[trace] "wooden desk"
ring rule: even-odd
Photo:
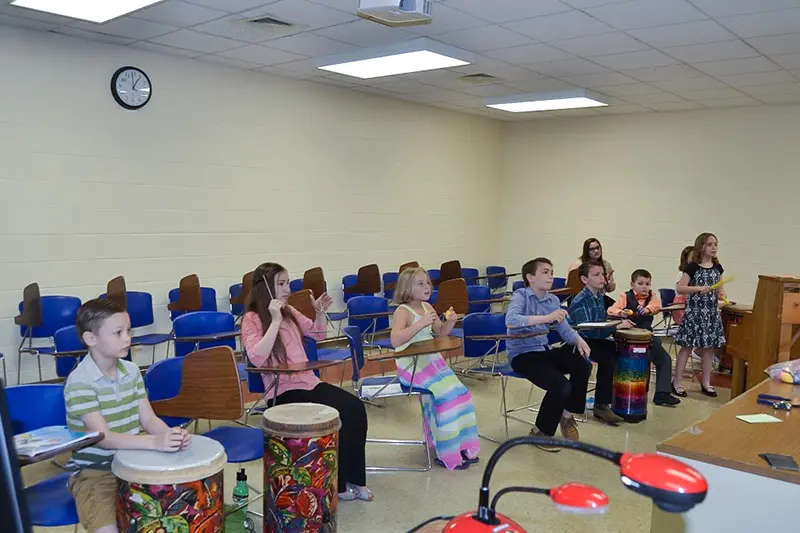
[[[446,336],[444,337],[434,337],[433,339],[414,343],[410,345],[404,350],[375,354],[368,356],[368,360],[375,361],[380,361],[405,357],[415,357],[429,354],[445,352],[458,349],[462,346],[462,340],[456,337]]]
[[[310,361],[295,363],[284,363],[267,367],[247,367],[245,371],[262,374],[273,374],[273,381],[269,388],[265,393],[265,397],[272,389],[273,393],[273,404],[277,400],[279,379],[281,374],[291,374],[317,370],[340,364],[344,361],[336,360],[319,360],[315,361]]]
[[[684,515],[670,515],[653,508],[651,533],[704,533],[720,531],[727,533],[746,533],[790,530],[793,518],[787,518],[781,509],[792,509],[800,499],[800,473],[772,469],[759,456],[760,452],[791,455],[800,463],[800,412],[779,411],[755,402],[759,392],[787,397],[800,397],[800,387],[766,380],[726,404],[712,415],[657,446],[657,452],[682,460],[702,473],[708,479],[709,489],[706,501]],[[766,424],[750,424],[734,418],[739,415],[765,413],[781,419],[782,423]]]

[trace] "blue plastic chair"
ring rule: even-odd
[[[179,394],[182,376],[183,358],[175,357],[174,358],[164,359],[152,364],[146,371],[144,377],[144,382],[149,401],[154,401],[172,398]],[[192,419],[188,418],[162,416],[161,419],[170,427],[182,426],[189,423]]]
[[[505,314],[498,313],[478,312],[466,315],[462,322],[462,328],[464,333],[463,352],[465,359],[471,359],[469,366],[460,370],[465,373],[475,372],[480,373],[493,373],[498,364],[497,359],[498,354],[505,351],[505,341],[473,340],[469,337],[483,335],[506,335]],[[492,356],[492,364],[488,366],[484,364],[484,359]]]
[[[291,280],[289,285],[290,287],[290,292],[293,293],[303,290],[303,279],[293,279],[295,280]]]
[[[395,290],[393,288],[387,289],[386,287],[391,284],[395,284],[399,277],[399,273],[395,272],[383,272],[382,278],[384,289],[383,293],[385,298],[389,300],[393,300]]]
[[[664,311],[662,314],[662,318],[653,328],[654,335],[660,337],[665,337],[673,335],[676,331],[675,329],[673,316],[671,311]],[[666,288],[658,289],[662,307],[665,307],[673,304],[676,296],[676,292],[674,289]]]
[[[64,399],[64,386],[60,384],[35,384],[33,385],[20,385],[6,388],[11,424],[15,435],[48,426],[66,426],[66,413]],[[75,502],[68,489],[67,483],[71,473],[65,472],[25,488],[24,493],[27,501],[32,525],[40,527],[55,527],[79,524]]]
[[[347,274],[342,279],[342,285],[343,289],[345,289],[353,286],[357,283],[357,279],[358,279],[356,274]],[[361,296],[367,296],[367,294],[359,293],[343,293],[343,299],[346,304],[351,298]]]
[[[48,295],[40,298],[42,323],[32,327],[20,326],[20,332],[22,340],[18,349],[18,371],[17,382],[20,383],[22,354],[27,353],[37,356],[39,380],[42,381],[41,361],[40,354],[52,354],[55,350],[53,337],[56,331],[64,327],[75,323],[77,312],[81,305],[81,300],[73,296]],[[49,345],[43,346],[33,346],[33,339],[47,339]],[[23,311],[23,302],[20,302],[18,307],[21,314]]]
[[[551,289],[555,290],[556,289],[560,289],[566,287],[566,282],[567,282],[566,278],[558,277],[554,277],[553,279],[553,283]]]
[[[523,281],[514,281],[512,285],[512,292],[516,292],[519,289],[525,288],[525,285]]]
[[[353,372],[352,377],[354,390],[359,398],[365,401],[403,396],[417,396],[419,399],[422,418],[422,434],[425,434],[425,426],[423,397],[432,395],[428,389],[403,385],[396,376],[367,377],[361,380],[360,374],[365,362],[363,347],[361,341],[362,333],[359,327],[352,324],[343,328],[343,335],[348,338],[350,347]],[[372,439],[368,438],[366,442],[396,446],[401,445],[415,445],[423,447],[426,455],[426,467],[398,467],[368,466],[367,471],[429,471],[432,465],[430,447],[422,440]],[[400,384],[399,392],[384,391],[378,392],[381,387],[390,385],[394,383]],[[377,388],[375,393],[366,393],[363,387]]]
[[[479,280],[477,279],[480,275],[479,269],[475,268],[468,268],[462,267],[461,272],[467,286],[479,285]]]
[[[87,351],[86,347],[78,336],[76,326],[72,325],[60,329],[55,333],[54,338],[55,347],[57,353],[70,351]],[[59,357],[55,359],[57,376],[65,379],[83,358],[83,355]]]
[[[467,289],[468,303],[477,300],[489,300],[491,297],[491,291],[488,286],[474,285],[467,285]],[[469,303],[467,314],[478,313],[489,313],[491,310],[491,303],[479,303],[477,304]]]
[[[438,297],[438,290],[434,289],[432,289],[430,297],[428,301],[431,305],[435,305]]]
[[[7,383],[7,371],[6,366],[5,357],[3,353],[0,353],[0,362],[2,363],[3,369],[3,384]]]
[[[208,287],[201,287],[201,311],[218,311],[215,289]],[[170,303],[177,301],[179,294],[179,288],[174,288],[169,291],[168,296]],[[173,321],[178,317],[187,313],[184,311],[170,311],[170,316]]]
[[[369,336],[371,340],[363,342],[368,346],[375,346],[389,350],[394,349],[389,338],[374,339],[376,333],[388,332],[390,328],[389,320],[388,316],[369,318],[354,318],[354,315],[359,315],[388,312],[388,302],[385,298],[373,296],[359,296],[354,298],[349,299],[347,303],[349,318],[348,322],[350,326],[357,326],[362,331],[365,338]]]
[[[432,283],[439,279],[440,275],[440,269],[430,269],[428,270],[427,270],[429,278]]]
[[[127,309],[131,322],[131,326],[133,329],[151,326],[154,324],[154,315],[152,295],[150,293],[141,291],[126,291]],[[149,333],[132,337],[131,346],[152,346],[152,362],[155,363],[155,354],[156,346],[163,343],[169,343],[172,339],[171,333]],[[108,296],[104,292],[99,298],[105,298]]]
[[[235,337],[199,343],[191,342],[177,342],[178,338],[234,332],[235,330],[234,324],[235,320],[233,314],[215,311],[197,311],[183,314],[175,319],[174,323],[175,339],[175,357],[182,357],[195,350],[217,346],[228,346],[235,351],[236,345]]]
[[[237,298],[241,297],[243,286],[242,282],[229,286],[229,299]],[[231,304],[231,312],[234,316],[238,316],[244,314],[244,304]]]
[[[673,304],[677,292],[673,289],[667,288],[658,289],[661,301],[662,307],[665,307]]]
[[[486,270],[487,276],[500,275],[504,277],[487,277],[487,285],[493,293],[499,290],[505,291],[507,285],[506,268],[502,266],[487,266]]]

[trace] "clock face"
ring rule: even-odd
[[[151,82],[145,73],[139,69],[134,67],[122,67],[116,71],[111,80],[111,88],[112,94],[119,105],[130,110],[136,110],[141,108],[148,103],[152,93]]]

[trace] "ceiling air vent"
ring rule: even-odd
[[[267,25],[285,28],[293,27],[294,24],[284,21],[269,16],[265,16],[246,20],[246,22],[250,23]]]
[[[494,76],[484,73],[476,73],[462,76],[458,78],[463,81],[469,83],[482,83],[494,81],[498,80],[498,78]]]

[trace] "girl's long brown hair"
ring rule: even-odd
[[[602,245],[597,238],[590,238],[585,240],[583,244],[583,251],[581,257],[581,262],[586,263],[592,261],[590,254],[589,249],[592,243],[597,243],[601,250],[601,256],[595,261],[599,262],[603,269],[604,275],[606,277],[608,276],[603,255]]]
[[[713,237],[718,240],[716,236],[712,233],[705,232],[698,235],[695,241],[693,249],[692,257],[692,261],[699,265],[702,261],[703,250],[706,242],[709,237]],[[714,265],[719,263],[717,256],[711,259]]]
[[[279,274],[286,271],[280,264],[267,262],[260,265],[253,271],[252,288],[245,302],[245,312],[256,312],[262,324],[262,336],[273,322],[269,307],[272,297],[276,292],[275,281]],[[273,353],[279,364],[287,361],[286,349],[279,335],[274,342]],[[291,310],[286,306],[281,310],[284,321],[288,320],[301,332],[300,328]]]
[[[685,247],[682,251],[680,256],[679,267],[679,272],[684,272],[688,264],[692,261],[691,256],[694,250],[694,246],[690,246]]]

